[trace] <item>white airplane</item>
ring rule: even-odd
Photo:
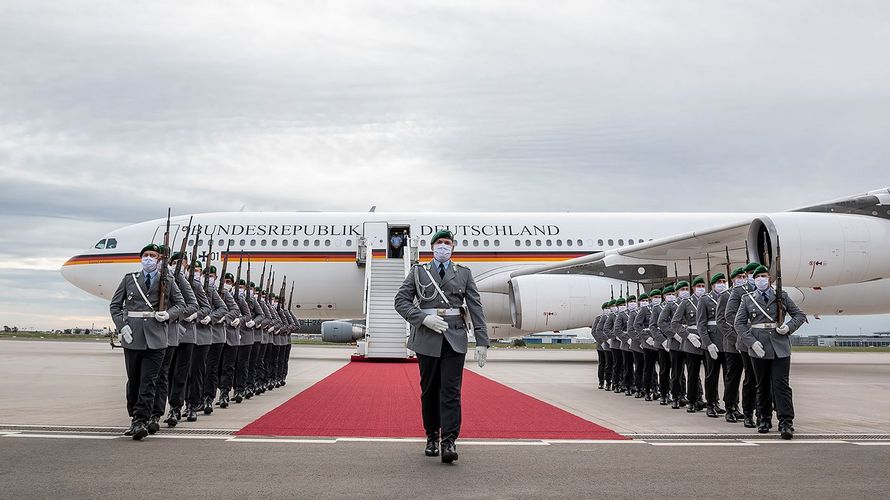
[[[364,319],[363,302],[365,271],[358,263],[366,254],[375,260],[387,258],[387,243],[392,233],[407,231],[421,261],[431,260],[429,236],[442,227],[453,231],[457,240],[454,260],[471,268],[481,294],[488,323],[509,324],[525,332],[555,331],[589,326],[613,292],[656,287],[689,276],[720,272],[727,268],[726,251],[732,268],[745,264],[747,256],[774,269],[776,241],[780,242],[783,283],[790,296],[810,315],[853,315],[890,313],[890,187],[870,192],[784,212],[764,214],[720,213],[365,213],[240,212],[195,214],[187,246],[190,250],[196,236],[202,259],[212,237],[214,243],[211,258],[219,266],[221,249],[230,248],[229,270],[241,255],[252,264],[252,280],[257,282],[264,262],[295,286],[292,310],[301,319]],[[123,275],[139,264],[139,250],[148,242],[162,243],[167,219],[157,219],[121,228],[101,237],[92,248],[68,260],[60,270],[67,281],[90,293],[110,300]],[[171,219],[171,247],[178,248],[190,216],[182,214]]]

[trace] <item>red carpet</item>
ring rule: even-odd
[[[419,374],[417,364],[350,363],[240,430],[237,435],[352,437],[424,437],[420,409]],[[462,398],[463,416],[461,438],[537,439],[626,439],[617,433],[465,369]]]

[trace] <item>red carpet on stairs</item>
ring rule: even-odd
[[[420,411],[419,371],[416,364],[350,363],[240,430],[236,435],[355,437],[424,437]],[[462,404],[463,414],[461,438],[536,439],[626,439],[617,433],[465,369],[464,374]]]

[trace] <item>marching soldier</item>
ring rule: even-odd
[[[140,252],[142,267],[141,271],[125,274],[113,296],[109,308],[123,348],[127,377],[126,397],[128,414],[131,418],[131,424],[125,434],[139,441],[148,435],[147,426],[152,415],[158,372],[162,364],[167,346],[167,331],[169,318],[178,316],[186,306],[176,283],[158,269],[161,250],[156,244],[148,244]],[[166,303],[164,308],[160,308],[162,296]],[[161,294],[162,284],[165,294]]]
[[[256,318],[250,305],[247,298],[247,291],[249,284],[243,279],[238,282],[239,288],[239,295],[236,300],[237,304],[242,315],[242,324],[240,328],[240,336],[235,365],[234,388],[235,389],[233,399],[237,403],[241,403],[246,396],[246,392],[249,385],[249,369],[251,352],[253,348],[254,340],[254,328],[256,324]]]
[[[209,312],[196,325],[196,343],[192,353],[186,401],[186,421],[191,422],[197,421],[197,411],[205,409],[203,395],[207,364],[208,352],[211,346],[213,334],[210,325],[219,322],[227,312],[224,304],[214,289],[216,268],[209,265],[207,269],[201,269],[199,263],[195,264],[195,276],[208,302]],[[204,272],[208,273],[208,286],[204,288]]]
[[[607,339],[612,357],[611,361],[611,390],[615,393],[623,392],[621,377],[623,373],[623,356],[620,347],[620,341],[614,337],[614,323],[618,311],[617,300],[613,299],[608,303],[609,313],[604,323],[604,335]]]
[[[289,365],[289,359],[291,348],[291,335],[297,332],[299,323],[288,307],[282,307],[282,316],[286,318],[288,324],[287,331],[283,336],[282,345],[279,351],[278,387],[286,386],[286,381]]]
[[[716,312],[718,329],[723,333],[723,342],[725,362],[724,379],[724,402],[726,406],[725,420],[730,423],[735,423],[744,416],[739,409],[739,388],[743,366],[742,358],[736,346],[737,338],[733,325],[734,319],[728,312],[728,308],[731,298],[736,295],[737,289],[744,288],[748,284],[742,267],[732,270],[730,277],[733,286],[729,292],[721,294]],[[736,312],[741,295],[736,302]]]
[[[259,393],[259,381],[262,375],[259,361],[263,352],[263,337],[268,320],[265,310],[261,305],[262,301],[261,291],[254,282],[250,282],[249,285],[253,292],[251,295],[249,304],[254,318],[254,342],[250,353],[250,357],[248,365],[249,369],[247,387],[244,398],[249,399],[254,395]]]
[[[439,431],[441,430],[441,462],[450,463],[458,459],[455,442],[459,435],[461,420],[461,406],[460,395],[463,369],[468,343],[468,334],[473,331],[476,341],[476,359],[480,367],[485,365],[489,343],[481,300],[470,270],[451,261],[451,256],[455,245],[453,233],[442,229],[433,235],[430,245],[435,258],[427,264],[414,266],[397,293],[394,302],[395,310],[412,325],[407,347],[416,353],[419,361],[422,415],[427,438],[425,452],[427,456],[439,456]]]
[[[726,299],[728,298],[726,280],[724,273],[718,273],[710,278],[711,292],[706,294],[700,299],[696,317],[697,331],[701,338],[701,344],[705,352],[705,394],[707,405],[706,415],[711,418],[715,418],[726,412],[719,406],[719,378],[725,363],[725,358],[723,350],[723,333],[717,320],[719,314],[723,314],[720,305],[721,301],[725,307]]]
[[[677,286],[680,296],[680,300],[671,322],[672,331],[683,339],[681,346],[686,358],[686,365],[687,387],[686,396],[688,403],[687,412],[692,413],[704,409],[705,405],[700,399],[701,389],[701,369],[703,358],[701,338],[698,334],[696,320],[698,304],[705,291],[703,278],[698,277],[693,281],[694,295],[690,295],[688,282],[680,282]]]
[[[653,395],[653,399],[660,399],[660,405],[665,406],[669,404],[668,400],[670,392],[671,363],[670,356],[669,340],[668,335],[659,328],[659,319],[664,308],[663,302],[662,302],[664,294],[673,292],[673,286],[668,286],[663,290],[656,289],[651,291],[649,295],[651,302],[651,314],[649,322],[652,343],[648,344],[657,350],[658,375],[657,390],[657,395]]]
[[[601,314],[595,318],[592,328],[592,335],[597,343],[598,369],[598,389],[608,389],[610,377],[606,374],[612,369],[607,356],[608,343],[603,333],[603,327],[608,311],[608,304],[603,302]]]
[[[234,277],[231,273],[225,273],[224,278],[224,285],[222,298],[228,309],[223,325],[225,329],[225,341],[219,366],[219,398],[216,404],[223,408],[227,408],[230,402],[229,393],[233,386],[236,357],[241,335],[240,330],[242,321],[246,321],[238,304],[235,300],[232,292],[235,286]]]
[[[725,317],[726,323],[732,326],[732,331],[735,339],[734,348],[740,354],[744,373],[741,393],[743,424],[745,428],[755,428],[759,426],[761,417],[758,411],[755,422],[754,417],[756,409],[756,378],[747,348],[743,344],[734,325],[735,317],[740,306],[743,295],[754,290],[753,272],[760,264],[750,262],[738,276],[739,283],[733,290],[727,302]],[[738,401],[737,388],[733,400]]]
[[[628,377],[628,363],[630,363],[630,373],[632,374],[632,355],[627,344],[627,323],[628,319],[626,299],[622,297],[616,300],[617,312],[614,320],[612,334],[613,338],[617,341],[617,346],[618,352],[621,358],[620,369],[618,375],[621,388],[620,392],[624,392],[626,396],[631,396],[632,375]]]
[[[180,344],[181,333],[187,326],[191,327],[197,316],[199,305],[182,267],[181,253],[175,252],[170,261],[168,275],[174,278],[185,302],[185,306],[176,317],[169,320],[167,331],[168,337],[167,342],[168,346],[156,381],[156,394],[151,418],[147,427],[149,434],[155,434],[159,429],[159,421],[164,414],[171,386],[174,380],[174,366],[173,361]],[[170,252],[161,244],[159,247],[165,255]],[[179,275],[175,273],[179,268]]]
[[[643,386],[643,374],[644,356],[641,337],[643,332],[635,326],[636,320],[640,309],[639,300],[636,296],[631,296],[628,305],[628,323],[627,327],[628,345],[633,362],[633,366],[631,382],[634,388],[634,397],[639,399],[644,397]]]
[[[259,329],[258,339],[255,337],[255,353],[257,357],[254,361],[254,383],[253,392],[256,396],[266,391],[264,381],[266,376],[265,367],[265,354],[267,350],[269,339],[269,330],[273,323],[273,319],[267,305],[266,293],[262,290],[257,290],[257,306],[262,312],[264,319]],[[260,347],[256,348],[258,342]]]
[[[267,348],[264,354],[264,364],[265,378],[263,381],[265,390],[274,390],[275,386],[273,382],[275,375],[277,364],[277,358],[278,344],[280,340],[279,332],[283,329],[282,319],[278,313],[278,297],[274,294],[269,294],[267,306],[270,314],[273,319],[272,325],[268,331],[269,334]]]
[[[657,289],[653,289],[649,294],[643,292],[639,297],[640,309],[636,316],[634,323],[634,328],[639,333],[638,342],[641,344],[643,357],[641,364],[641,379],[640,389],[646,401],[652,401],[653,397],[653,392],[657,392],[657,388],[653,388],[655,364],[658,356],[658,348],[653,337],[650,325],[652,316],[653,306],[650,305],[650,294],[660,293]]]
[[[683,374],[685,367],[686,357],[682,347],[683,338],[672,328],[672,320],[678,308],[675,292],[675,286],[670,285],[665,287],[663,293],[666,302],[657,322],[659,330],[667,337],[668,343],[667,347],[670,353],[670,374],[672,409],[678,409],[688,404],[683,392],[685,389],[685,378]],[[683,281],[676,284],[676,288],[685,285],[688,296],[688,282]]]
[[[806,316],[788,296],[783,290],[779,296],[771,286],[769,270],[762,265],[753,271],[756,289],[744,295],[735,319],[734,325],[743,343],[748,349],[755,372],[757,384],[757,406],[762,419],[758,429],[758,433],[768,433],[772,426],[773,398],[775,401],[776,411],[779,421],[779,429],[782,439],[792,439],[794,431],[793,424],[794,412],[791,388],[789,382],[791,351],[790,335],[807,322]],[[782,318],[779,314],[780,299],[783,310],[790,316],[786,323],[779,324]]]
[[[207,353],[204,381],[202,391],[201,407],[206,415],[210,415],[214,409],[213,403],[215,398],[219,381],[219,371],[223,348],[226,342],[226,323],[230,322],[239,311],[229,311],[227,303],[218,291],[216,267],[210,265],[210,288],[208,292],[211,302],[215,308],[221,308],[225,313],[218,319],[211,322],[211,343]]]

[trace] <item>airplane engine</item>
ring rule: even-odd
[[[771,272],[775,272],[776,242],[778,237],[781,253],[781,266],[784,286],[805,287],[824,287],[863,282],[890,277],[890,221],[876,217],[857,215],[795,212],[788,212],[759,217],[751,224],[747,240],[747,246],[752,260],[769,263]]]
[[[321,326],[322,340],[326,342],[339,343],[348,343],[356,341],[365,336],[364,329],[349,322],[341,321],[324,321]]]
[[[531,332],[556,331],[591,326],[595,316],[601,313],[601,303],[609,299],[613,286],[616,297],[620,286],[624,286],[625,282],[602,277],[583,275],[555,275],[542,274],[514,277],[509,282],[509,303],[513,326],[521,330]]]

